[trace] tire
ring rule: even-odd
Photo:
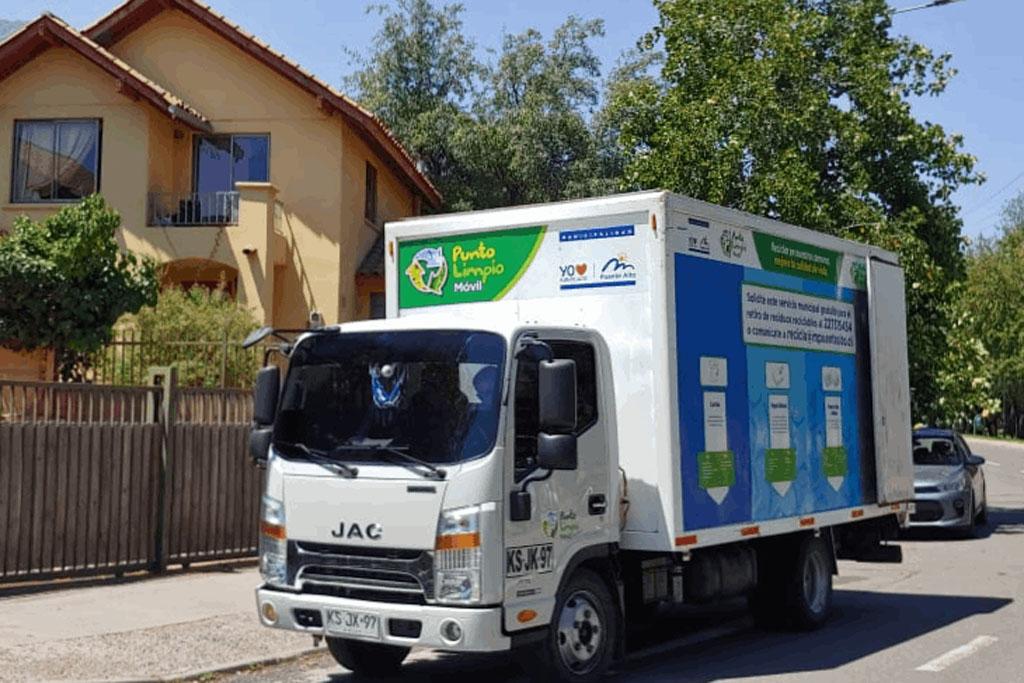
[[[983,527],[988,524],[987,503],[987,495],[984,496],[981,509],[978,513],[976,517],[976,524]],[[983,494],[988,493],[983,490]]]
[[[402,663],[410,651],[410,648],[372,643],[340,638],[326,637],[327,645],[331,654],[338,663],[358,676],[371,678],[394,676],[399,672]]]
[[[972,497],[971,505],[968,522],[960,531],[960,537],[964,539],[970,539],[975,537],[976,533],[977,509],[976,504]]]
[[[831,609],[833,593],[832,574],[832,558],[828,544],[822,537],[806,536],[799,543],[792,567],[785,580],[784,593],[785,612],[789,626],[798,630],[813,630],[821,627],[827,620]]]
[[[518,660],[531,680],[571,683],[590,683],[603,677],[613,661],[621,631],[621,620],[616,601],[604,580],[593,571],[582,569],[576,571],[559,592],[551,623],[543,640],[519,654]]]

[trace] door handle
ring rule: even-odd
[[[588,512],[591,516],[604,514],[607,508],[606,498],[604,494],[595,494],[588,497]]]

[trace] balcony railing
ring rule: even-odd
[[[235,191],[221,191],[215,192],[182,194],[161,192],[148,193],[148,224],[152,226],[212,226],[237,225],[239,213],[239,193]]]

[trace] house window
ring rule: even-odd
[[[211,193],[233,191],[236,182],[267,182],[269,178],[269,135],[221,135],[199,136],[195,137],[193,186],[196,193]]]
[[[377,169],[368,162],[366,162],[365,187],[365,194],[364,217],[369,221],[373,223],[377,222]]]
[[[96,119],[16,121],[15,126],[11,201],[18,203],[74,201],[99,191],[100,145],[101,122]]]

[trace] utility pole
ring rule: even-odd
[[[894,15],[913,11],[947,5],[963,1],[961,0],[933,0],[927,3],[903,8],[895,9],[893,12]]]

